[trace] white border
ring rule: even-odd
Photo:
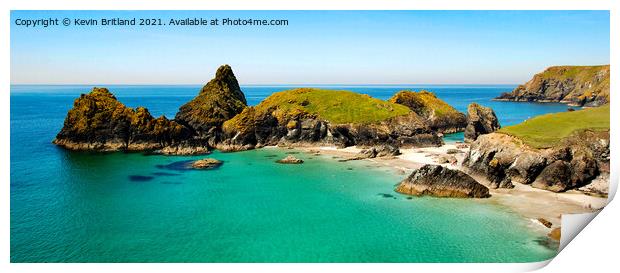
[[[47,1],[43,0],[27,1],[0,1],[2,8],[0,24],[2,39],[0,47],[3,63],[0,78],[4,88],[1,95],[2,107],[0,107],[2,131],[0,145],[2,168],[2,179],[4,186],[0,188],[1,198],[0,232],[2,245],[0,255],[3,259],[2,271],[19,272],[43,271],[50,272],[80,272],[139,271],[162,272],[174,271],[187,272],[203,272],[207,270],[242,272],[289,272],[293,270],[302,272],[335,271],[377,272],[402,270],[426,272],[430,271],[463,272],[510,272],[531,270],[545,266],[546,262],[527,264],[9,264],[10,238],[9,190],[10,170],[9,142],[10,122],[9,116],[10,56],[10,10],[46,9],[53,10],[101,9],[140,10],[194,10],[198,9],[227,10],[310,10],[330,9],[351,10],[401,10],[405,9],[464,10],[539,10],[543,9],[560,10],[611,10],[611,36],[612,98],[619,80],[615,68],[619,58],[613,49],[618,47],[618,27],[620,23],[617,15],[619,11],[617,2],[612,0],[469,0],[440,0],[436,1],[420,0],[334,0],[330,1],[312,0],[285,1],[281,0],[239,0],[219,1],[212,3],[187,0],[170,0],[166,3],[146,0],[109,0],[104,2],[64,0]],[[612,204],[601,213],[601,219],[595,219],[592,224],[608,233],[600,234],[587,228],[556,259],[563,262],[546,269],[562,271],[606,269],[615,267],[617,245],[620,241],[615,235],[619,225],[618,216],[620,208]],[[618,149],[613,148],[617,140],[617,126],[619,111],[612,107],[612,158],[618,158]],[[612,160],[612,175],[613,189],[617,188],[618,178],[618,163]]]

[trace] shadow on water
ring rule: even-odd
[[[191,166],[191,162],[193,162],[193,160],[181,160],[183,161],[178,161],[167,164],[160,164],[156,165],[156,168],[160,169],[169,170],[179,171],[183,171],[194,170]]]
[[[155,178],[152,176],[134,175],[129,175],[128,177],[130,181],[135,182],[147,182]]]
[[[533,240],[539,245],[551,250],[557,251],[559,248],[559,242],[553,240],[547,237],[539,237]]]
[[[376,194],[383,197],[384,198],[388,198],[397,199],[397,197],[393,196],[395,195],[384,193],[378,193],[380,194]]]

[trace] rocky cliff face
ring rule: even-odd
[[[610,102],[610,65],[603,66],[556,66],[548,68],[544,72],[536,74],[532,79],[523,85],[519,86],[509,93],[504,93],[495,100],[510,101],[560,102],[580,106],[599,106]]]
[[[467,127],[465,128],[464,137],[465,142],[470,142],[474,141],[481,135],[491,133],[499,129],[500,125],[497,117],[492,109],[487,107],[482,106],[475,103],[471,103],[468,107],[467,116]]]
[[[407,106],[407,107],[420,116],[431,129],[440,133],[453,133],[463,131],[467,125],[467,121],[465,115],[459,112],[454,108],[438,98],[433,93],[423,90],[419,92],[405,91],[401,91],[394,95],[389,101],[395,103]]]
[[[196,97],[181,107],[175,117],[175,121],[186,126],[194,131],[198,137],[209,140],[211,144],[217,141],[217,133],[224,122],[232,118],[243,111],[247,104],[245,97],[231,68],[229,65],[224,65],[218,68],[215,78],[210,81],[204,86]]]
[[[564,139],[553,148],[541,149],[530,148],[517,138],[501,133],[493,133],[481,136],[471,144],[470,150],[462,165],[468,167],[471,171],[485,175],[494,187],[511,187],[512,183],[529,184],[534,187],[557,192],[561,192],[583,186],[589,183],[600,174],[609,172],[609,131],[590,131],[586,130],[578,132]]]
[[[379,121],[337,123],[322,117],[319,113],[312,113],[313,104],[317,104],[316,100],[301,99],[302,94],[311,98],[315,97],[313,92],[322,92],[321,90],[305,89],[289,90],[272,96],[286,96],[286,103],[269,98],[254,107],[247,107],[243,112],[223,124],[222,142],[218,143],[217,148],[223,150],[243,150],[270,145],[297,145],[321,143],[326,144],[334,144],[341,147],[356,145],[363,146],[371,146],[381,144],[392,144],[400,147],[415,146],[436,146],[442,143],[441,138],[424,123],[426,122],[414,112],[389,118]],[[339,93],[333,93],[331,98],[335,100]],[[358,94],[354,96],[366,97]],[[379,109],[385,109],[382,105]],[[369,117],[375,117],[371,113]],[[369,113],[363,112],[364,116]]]
[[[73,108],[68,112],[63,126],[53,143],[66,148],[76,150],[91,150],[106,151],[129,150],[149,150],[160,149],[164,147],[178,145],[187,140],[191,137],[191,132],[185,127],[162,116],[158,118],[153,118],[146,108],[140,107],[136,109],[129,108],[121,103],[105,88],[95,88],[88,94],[84,94],[75,100]]]
[[[397,186],[396,191],[401,193],[413,195],[429,195],[439,197],[481,198],[490,197],[489,189],[475,181],[472,177],[461,171],[448,169],[439,165],[426,165],[416,170],[408,177]]]

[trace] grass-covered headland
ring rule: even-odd
[[[548,148],[559,144],[562,139],[576,132],[584,130],[601,131],[606,131],[610,129],[610,105],[608,104],[603,106],[575,111],[541,115],[525,121],[519,124],[502,128],[498,132],[514,136],[522,140],[526,144],[532,147],[539,148]]]

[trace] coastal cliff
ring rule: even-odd
[[[505,127],[494,133],[482,135],[472,143],[463,163],[471,172],[483,174],[490,181],[492,187],[512,187],[513,183],[529,184],[533,187],[556,192],[560,192],[581,187],[587,185],[600,175],[606,177],[609,173],[610,138],[609,133],[609,105],[570,112],[543,115],[514,126]]]
[[[599,106],[610,102],[610,65],[603,65],[601,66],[555,66],[547,68],[545,71],[537,74],[528,82],[515,88],[512,92],[504,93],[495,99],[501,101],[555,102],[559,102],[577,106]]]

